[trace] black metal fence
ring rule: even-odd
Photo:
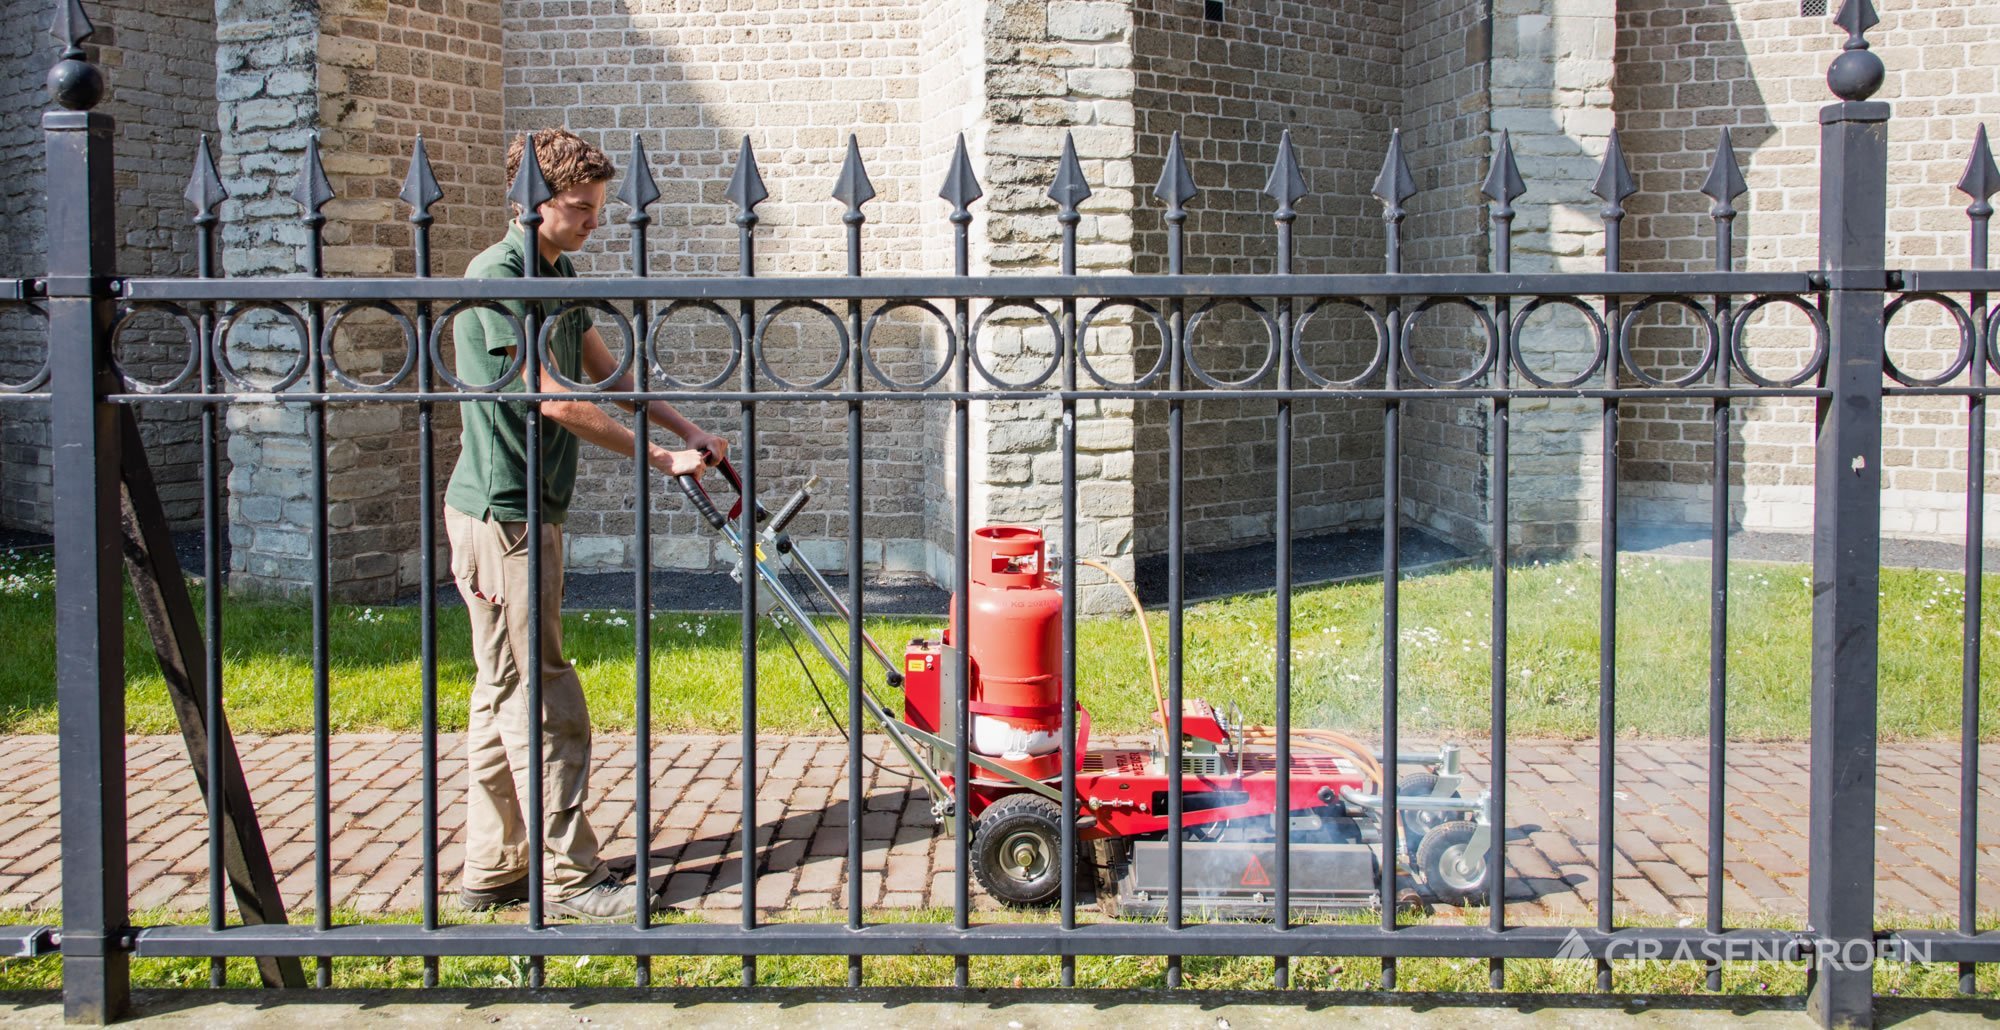
[[[1591,957],[1609,991],[1613,960],[1649,947],[1721,965],[1752,954],[1790,953],[1811,962],[1810,1007],[1829,1026],[1870,1020],[1873,964],[1908,952],[1959,965],[1968,992],[1976,963],[2000,962],[2000,943],[1975,928],[1983,454],[1989,369],[2000,366],[1986,236],[2000,182],[1982,132],[1961,189],[1971,197],[1969,270],[1900,272],[1885,267],[1888,104],[1869,101],[1884,73],[1862,36],[1875,20],[1867,0],[1851,0],[1837,18],[1851,36],[1828,76],[1837,101],[1822,109],[1821,268],[1810,272],[1748,273],[1731,267],[1733,202],[1745,189],[1725,137],[1707,186],[1715,238],[1713,272],[1660,274],[1620,272],[1621,203],[1635,191],[1615,146],[1600,177],[1606,258],[1603,273],[1518,274],[1510,268],[1510,228],[1524,187],[1504,136],[1485,184],[1493,233],[1490,271],[1446,276],[1402,272],[1399,225],[1415,188],[1395,142],[1376,185],[1388,241],[1379,275],[1301,275],[1292,266],[1294,207],[1307,191],[1286,141],[1271,172],[1276,274],[1185,275],[1182,225],[1199,191],[1176,145],[1154,195],[1165,202],[1167,273],[1111,279],[1076,275],[1078,207],[1092,192],[1071,149],[1050,188],[1063,238],[1056,275],[972,276],[967,241],[981,191],[962,149],[943,188],[956,238],[953,274],[899,279],[861,276],[867,176],[855,154],[835,194],[846,204],[846,278],[753,278],[761,184],[747,141],[727,195],[739,212],[741,274],[724,278],[652,278],[646,268],[647,207],[659,198],[639,153],[623,186],[635,275],[575,281],[491,280],[430,279],[429,210],[441,196],[419,143],[404,194],[415,224],[416,278],[321,279],[320,207],[333,197],[312,149],[296,194],[313,237],[303,279],[217,279],[212,261],[222,190],[204,146],[189,193],[203,252],[200,278],[119,279],[115,274],[110,119],[92,112],[103,83],[79,44],[91,31],[77,0],[64,0],[55,31],[68,47],[49,78],[61,111],[48,113],[48,275],[0,284],[0,300],[45,311],[51,340],[46,367],[0,400],[48,405],[55,449],[63,905],[60,935],[21,934],[20,950],[60,946],[70,1018],[106,1021],[125,1008],[130,956],[318,958],[318,982],[329,983],[331,955],[451,955],[632,955],[643,985],[650,955],[741,955],[743,983],[754,984],[759,955],[847,955],[857,984],[865,955],[954,955],[960,985],[977,955],[1059,955],[1066,985],[1079,955],[1166,955],[1168,984],[1178,985],[1182,955],[1271,956],[1279,988],[1294,956],[1378,957],[1387,989],[1403,956],[1486,957],[1497,990],[1508,958]],[[1109,397],[1162,402],[1168,414],[1168,768],[1181,768],[1184,404],[1209,397],[1267,401],[1276,421],[1277,648],[1272,652],[1280,778],[1291,724],[1292,405],[1331,396],[1379,406],[1384,432],[1382,751],[1398,753],[1398,603],[1403,404],[1441,398],[1489,405],[1492,444],[1491,785],[1496,823],[1506,826],[1509,404],[1532,397],[1582,399],[1602,404],[1602,540],[1616,541],[1621,403],[1670,397],[1709,406],[1715,433],[1706,925],[1677,929],[1617,926],[1612,901],[1617,653],[1614,633],[1601,635],[1598,919],[1592,927],[1509,925],[1501,833],[1493,834],[1486,926],[1399,925],[1390,905],[1376,925],[1293,924],[1287,822],[1281,818],[1268,923],[1192,923],[1185,920],[1176,842],[1165,922],[1079,923],[1068,877],[1054,923],[975,924],[969,900],[966,749],[957,758],[955,917],[949,925],[868,924],[854,879],[845,924],[763,923],[757,917],[757,579],[743,578],[741,923],[546,925],[538,862],[526,925],[450,924],[439,916],[434,416],[438,406],[496,397],[500,384],[463,384],[441,359],[440,335],[454,313],[508,299],[589,307],[630,333],[631,393],[571,384],[604,400],[706,400],[735,404],[743,492],[757,496],[759,405],[806,400],[846,405],[850,570],[863,568],[863,410],[878,403],[948,406],[954,431],[956,581],[966,582],[971,409],[992,401],[1050,399],[1062,407],[1065,734],[1074,742],[1078,404]],[[221,580],[220,412],[247,400],[307,410],[313,489],[315,915],[310,925],[227,925],[224,892],[227,743],[220,593],[212,589],[186,672],[201,685],[211,849],[209,925],[131,927],[127,901],[120,467],[127,407],[167,399],[201,406],[209,582]],[[415,405],[422,465],[423,920],[417,925],[334,925],[329,865],[327,407],[339,404]],[[1878,930],[1874,923],[1876,691],[1882,424],[1885,396],[1963,397],[1968,412],[1960,918],[1957,930]],[[1728,456],[1734,404],[1773,397],[1810,399],[1817,407],[1808,930],[1731,929],[1724,920]],[[193,340],[184,372],[166,384],[133,385],[113,363],[115,328],[133,310],[167,311]],[[764,331],[779,307],[817,311],[839,330],[837,364],[819,383],[791,383],[774,372]],[[1250,312],[1267,333],[1267,357],[1255,376],[1224,378],[1191,359],[1190,324],[1223,304]],[[672,379],[652,343],[658,327],[693,309],[721,318],[734,341],[727,369],[703,384]],[[405,336],[408,362],[390,379],[364,383],[339,370],[328,334],[359,309],[387,312]],[[876,320],[889,306],[932,316],[946,356],[926,382],[882,375],[869,349]],[[1941,373],[1912,377],[1885,359],[1885,325],[1916,302],[1940,305],[1957,328],[1958,351]],[[1532,314],[1558,305],[1582,314],[1595,338],[1592,365],[1560,380],[1537,371],[1515,344]],[[1057,344],[1045,367],[1019,379],[997,373],[980,354],[980,325],[1001,306],[1045,322]],[[1771,304],[1802,311],[1816,339],[1808,362],[1791,373],[1767,376],[1747,361],[1746,324]],[[1439,307],[1467,312],[1484,347],[1469,369],[1443,376],[1415,360],[1411,324]],[[1304,322],[1337,309],[1373,328],[1373,358],[1352,378],[1314,367],[1301,343]],[[291,324],[301,341],[290,369],[271,379],[231,366],[225,335],[252,311]],[[1114,316],[1155,325],[1165,345],[1153,368],[1123,380],[1092,364],[1090,325]],[[1679,307],[1701,343],[1694,367],[1665,375],[1635,360],[1633,328],[1644,310]],[[645,632],[635,633],[638,876],[649,874],[651,660]],[[649,476],[643,457],[634,464],[637,625],[648,618]],[[547,189],[530,158],[513,188],[532,233]],[[1601,562],[1603,625],[1617,619],[1617,562]],[[523,346],[513,376],[540,383],[545,354]],[[1169,796],[1170,841],[1181,839],[1184,796],[1177,776]],[[860,661],[848,681],[850,725],[862,724]],[[860,868],[861,819],[848,820],[849,862]],[[1064,812],[1077,812],[1074,767],[1063,772]],[[531,304],[522,338],[541,341],[544,322]],[[541,854],[541,813],[530,812],[531,854]],[[851,736],[849,774],[861,782],[863,754]],[[1383,862],[1383,897],[1395,896],[1395,862]],[[1386,819],[1383,848],[1395,854],[1398,821]],[[755,537],[754,505],[746,505],[738,532]],[[866,611],[857,574],[847,604]],[[509,400],[561,398],[532,389]],[[1072,817],[1061,844],[1078,846]]]

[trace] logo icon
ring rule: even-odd
[[[1572,960],[1584,960],[1592,957],[1588,947],[1578,930],[1571,929],[1564,939],[1554,958]]]

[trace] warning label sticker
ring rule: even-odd
[[[1271,885],[1271,881],[1263,864],[1257,855],[1252,853],[1239,881],[1239,886],[1252,887],[1263,887]]]

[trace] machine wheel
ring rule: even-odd
[[[1439,825],[1426,834],[1417,852],[1415,863],[1426,887],[1441,901],[1452,905],[1482,904],[1486,894],[1487,855],[1467,852],[1477,828],[1470,821],[1454,820]]]
[[[1406,855],[1416,856],[1424,837],[1439,826],[1451,820],[1451,813],[1430,811],[1409,811],[1401,814],[1401,831]],[[1437,786],[1437,777],[1429,772],[1416,772],[1399,778],[1397,786],[1398,797],[1433,796]]]
[[[1018,793],[996,802],[981,815],[970,850],[972,874],[989,894],[1009,906],[1030,907],[1046,905],[1059,895],[1061,883],[1061,807],[1054,801],[1035,793]]]

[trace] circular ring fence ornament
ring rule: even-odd
[[[416,366],[421,347],[415,325],[399,308],[383,300],[359,300],[343,304],[330,316],[323,330],[321,344],[321,360],[329,373],[340,383],[351,390],[376,393],[393,390],[405,380]],[[340,325],[351,314],[364,308],[383,312],[395,319],[404,334],[406,349],[404,359],[399,369],[388,379],[379,383],[368,383],[349,376],[340,365],[335,353],[333,343]]]
[[[1385,320],[1374,307],[1354,298],[1342,297],[1319,298],[1310,304],[1294,326],[1290,345],[1293,361],[1298,371],[1316,386],[1331,388],[1356,388],[1380,373],[1387,363],[1391,348],[1390,334]],[[1303,351],[1304,330],[1326,306],[1350,307],[1360,311],[1367,317],[1376,334],[1376,348],[1367,366],[1356,376],[1345,379],[1332,379],[1319,375],[1305,359]]]
[[[1270,313],[1253,299],[1224,297],[1212,299],[1203,305],[1189,320],[1185,330],[1187,367],[1200,380],[1211,387],[1219,389],[1231,389],[1249,386],[1269,373],[1275,365],[1281,352],[1278,326]],[[1193,344],[1197,328],[1211,312],[1225,305],[1233,305],[1247,309],[1262,322],[1267,334],[1267,350],[1260,366],[1244,378],[1235,380],[1221,379],[1213,376],[1198,363]]]
[[[1618,329],[1618,353],[1625,370],[1647,387],[1664,388],[1686,387],[1695,383],[1713,367],[1722,345],[1720,328],[1707,311],[1694,298],[1677,294],[1657,294],[1643,298],[1621,317]],[[1648,309],[1664,304],[1682,308],[1693,313],[1707,330],[1707,341],[1699,359],[1685,375],[1672,379],[1656,376],[1639,366],[1632,348],[1632,331],[1637,318]]]
[[[313,349],[309,328],[303,318],[289,306],[275,302],[250,302],[239,305],[223,315],[217,323],[213,340],[213,357],[216,369],[230,382],[247,391],[276,393],[287,390],[304,376],[308,368]],[[291,368],[276,382],[261,386],[237,370],[229,359],[227,342],[230,333],[242,316],[253,311],[267,311],[279,315],[292,326],[300,341],[298,356]]]
[[[462,300],[451,305],[433,322],[426,345],[434,372],[456,391],[468,393],[490,393],[499,391],[519,376],[525,363],[525,351],[518,346],[514,347],[514,355],[509,365],[498,378],[489,383],[473,385],[460,380],[443,360],[440,345],[443,330],[460,312],[475,309],[482,309],[494,312],[505,318],[513,331],[513,338],[518,341],[526,334],[521,319],[499,302],[487,300]]]
[[[1004,389],[1026,390],[1035,388],[1048,380],[1059,369],[1063,355],[1063,337],[1060,325],[1053,314],[1037,301],[1012,300],[991,305],[984,310],[971,326],[967,343],[968,355],[973,366],[987,384]],[[1031,311],[1040,318],[1050,332],[1055,344],[1054,351],[1048,364],[1038,375],[1029,380],[1016,382],[1001,377],[988,368],[981,358],[977,344],[986,322],[996,312],[1012,308],[1021,308]]]
[[[1733,366],[1743,375],[1757,385],[1766,388],[1787,388],[1796,386],[1817,375],[1823,366],[1828,354],[1827,327],[1820,309],[1795,294],[1771,294],[1754,298],[1735,314],[1730,324],[1728,345]],[[1774,378],[1765,376],[1751,366],[1743,340],[1749,319],[1757,310],[1774,303],[1784,304],[1804,312],[1812,323],[1815,341],[1814,350],[1803,367],[1791,376]]]
[[[859,346],[861,358],[868,372],[880,383],[892,390],[903,391],[921,391],[937,384],[946,375],[957,357],[958,339],[950,321],[941,310],[927,300],[907,299],[887,303],[876,309],[864,323]],[[872,358],[872,342],[879,320],[888,313],[903,308],[917,309],[929,313],[943,328],[947,345],[946,351],[934,372],[921,382],[909,383],[898,380],[885,373]]]
[[[195,378],[199,370],[201,349],[199,324],[191,314],[179,305],[168,302],[151,302],[123,307],[109,334],[114,354],[118,338],[138,316],[150,312],[161,312],[169,315],[180,323],[188,348],[188,356],[182,367],[172,380],[164,383],[150,383],[136,379],[127,374],[121,364],[117,369],[120,380],[128,391],[142,394],[160,394],[176,392]]]
[[[1885,331],[1899,312],[1907,305],[1917,302],[1929,302],[1938,305],[1953,317],[1958,329],[1959,345],[1951,363],[1940,373],[1929,377],[1911,376],[1899,368],[1885,345],[1883,357],[1885,373],[1896,382],[1909,387],[1931,387],[1945,385],[1966,369],[1973,359],[1978,345],[1977,331],[1969,314],[1951,298],[1937,293],[1923,292],[1900,295],[1885,308],[1883,318]]]
[[[1987,314],[1985,348],[1986,358],[1990,368],[2000,372],[2000,305],[1996,305],[1994,309]]]
[[[1166,369],[1173,347],[1171,331],[1157,308],[1147,301],[1138,298],[1112,297],[1100,301],[1094,305],[1079,323],[1077,334],[1079,361],[1086,374],[1099,385],[1109,389],[1136,389],[1143,388],[1161,375]],[[1089,360],[1088,349],[1081,344],[1087,338],[1090,327],[1102,312],[1113,307],[1128,307],[1146,316],[1152,322],[1162,341],[1161,353],[1150,370],[1130,382],[1119,382],[1106,379]]]
[[[1415,378],[1427,386],[1436,389],[1455,389],[1469,386],[1488,373],[1496,362],[1499,348],[1499,334],[1497,324],[1484,306],[1465,296],[1428,297],[1414,309],[1407,320],[1402,324],[1398,349],[1405,369]],[[1417,363],[1411,345],[1412,332],[1423,315],[1434,308],[1448,306],[1464,307],[1476,314],[1487,332],[1487,344],[1478,364],[1466,376],[1448,380],[1435,379],[1425,373]]]
[[[1581,386],[1601,371],[1609,352],[1609,329],[1595,308],[1577,297],[1556,295],[1535,296],[1512,319],[1510,329],[1513,342],[1511,363],[1514,370],[1537,387],[1552,389],[1573,389]],[[1582,313],[1595,331],[1596,343],[1594,352],[1587,368],[1572,378],[1556,381],[1546,379],[1526,364],[1520,343],[1526,321],[1534,312],[1548,305],[1557,305],[1574,309]]]
[[[781,302],[770,309],[759,323],[752,343],[758,365],[770,381],[782,389],[807,391],[820,389],[837,380],[850,358],[851,340],[843,320],[825,304],[810,300],[795,299]],[[765,343],[769,329],[777,316],[793,308],[815,311],[823,315],[836,332],[839,345],[835,363],[825,374],[811,383],[802,385],[788,380],[778,374],[769,362]]]
[[[49,339],[46,327],[48,312],[42,305],[30,302],[20,306],[40,314],[44,322],[44,330],[40,337],[44,340],[43,362],[33,375],[17,383],[0,382],[0,393],[11,394],[28,393],[36,391],[47,383],[51,369]]]
[[[677,300],[654,318],[648,330],[645,346],[651,373],[671,389],[692,390],[707,390],[721,386],[738,368],[742,357],[743,339],[736,319],[716,303],[706,300]],[[688,383],[669,373],[659,353],[659,335],[673,317],[685,310],[701,310],[714,313],[729,332],[731,340],[729,359],[721,371],[711,378],[699,383]]]
[[[629,373],[633,366],[638,350],[638,342],[631,322],[609,302],[601,299],[585,299],[566,302],[540,324],[537,333],[537,351],[543,371],[564,389],[577,392],[597,392]],[[603,380],[588,382],[573,381],[563,373],[559,363],[553,360],[550,346],[555,326],[572,311],[596,310],[610,315],[618,327],[624,344],[623,355],[614,370]]]

